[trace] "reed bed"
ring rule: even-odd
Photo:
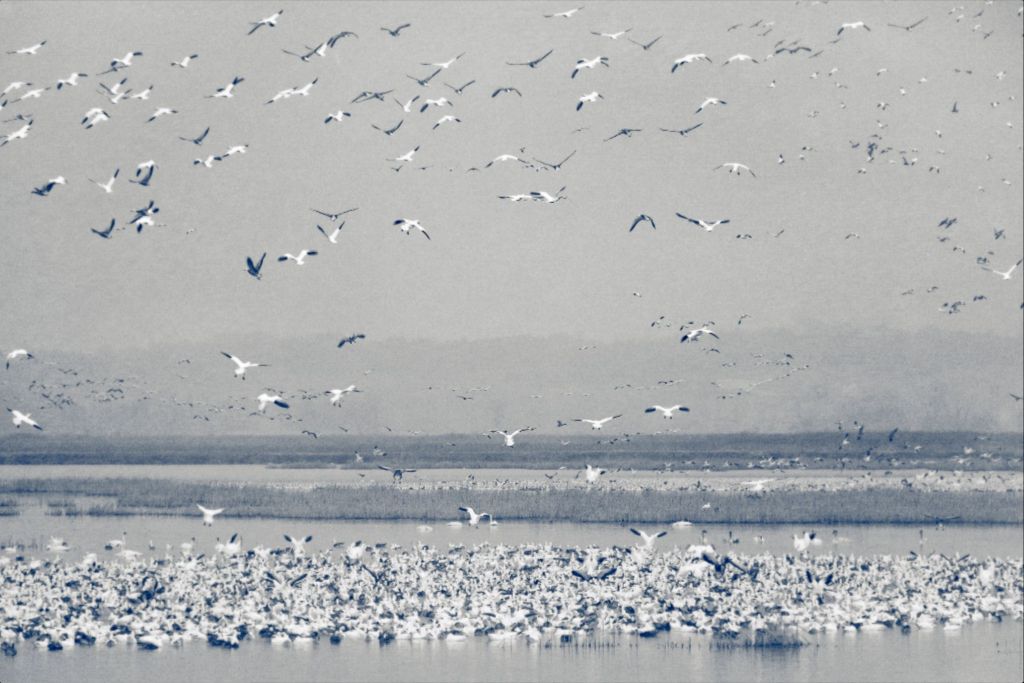
[[[507,490],[452,488],[415,489],[379,483],[355,487],[342,485],[288,486],[253,483],[217,483],[136,478],[53,478],[0,480],[0,493],[26,495],[104,496],[106,500],[85,508],[86,514],[102,516],[143,514],[196,515],[196,504],[225,508],[224,517],[344,520],[449,520],[458,516],[457,508],[464,505],[491,512],[497,519],[545,522],[666,523],[682,519],[703,523],[871,524],[884,523],[923,524],[945,519],[963,523],[1024,524],[1024,498],[1020,491],[864,490],[779,490],[757,495],[729,491],[661,490],[624,490],[603,486],[552,489],[542,487]]]

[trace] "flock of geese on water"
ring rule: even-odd
[[[838,552],[846,539],[833,535],[831,552],[811,553],[822,541],[812,533],[793,536],[793,555],[719,553],[702,533],[701,543],[659,551],[655,543],[667,533],[629,529],[641,540],[635,547],[563,547],[546,544],[456,544],[444,549],[420,543],[409,546],[335,542],[327,549],[311,552],[312,536],[284,536],[287,546],[245,548],[237,533],[209,554],[198,552],[193,539],[150,559],[127,548],[124,536],[105,546],[117,555],[104,559],[91,552],[75,563],[60,558],[69,548],[62,539],[52,539],[48,549],[57,559],[29,558],[12,546],[0,552],[0,649],[14,657],[22,643],[53,651],[92,645],[131,645],[150,650],[200,640],[217,647],[238,648],[244,640],[266,639],[275,645],[308,645],[319,641],[376,640],[384,644],[396,639],[457,641],[476,636],[494,641],[569,642],[605,633],[652,637],[661,632],[708,634],[727,639],[840,632],[958,628],[975,620],[1022,620],[1022,560],[917,553],[864,557]],[[464,507],[472,526],[487,516]],[[211,524],[219,511],[204,509],[204,521]]]

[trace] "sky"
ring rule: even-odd
[[[278,391],[340,372],[388,374],[388,391],[364,397],[382,410],[421,386],[438,362],[420,350],[439,347],[483,365],[466,378],[508,377],[531,365],[549,376],[564,346],[578,372],[548,395],[630,374],[638,357],[681,366],[702,378],[696,399],[730,367],[751,367],[739,383],[761,381],[755,355],[805,351],[793,364],[830,365],[813,390],[803,371],[773,397],[787,429],[823,423],[844,407],[806,399],[834,383],[857,385],[837,367],[873,368],[927,402],[974,381],[991,389],[963,404],[911,412],[923,429],[955,425],[1020,430],[1021,380],[1021,271],[1005,280],[984,267],[1005,271],[1022,257],[1022,43],[1019,3],[968,3],[951,14],[946,3],[588,3],[569,18],[543,16],[575,8],[570,3],[4,3],[0,4],[0,83],[33,82],[5,95],[0,136],[33,121],[28,136],[1,146],[0,351],[27,347],[53,366],[72,358],[105,378],[136,362],[140,386],[177,397],[178,361],[206,354],[217,380],[196,374],[183,381],[215,404],[238,392],[221,348],[272,364]],[[55,411],[28,386],[35,377],[27,364],[0,382],[3,399]],[[357,332],[391,351],[333,360],[334,340]],[[741,419],[711,419],[707,430],[783,425],[766,404]],[[472,421],[512,420],[521,394],[496,386],[495,406]],[[679,345],[679,326],[713,321],[722,339]],[[315,229],[334,225],[310,209],[353,209],[334,245]],[[446,407],[409,430],[459,430],[460,412]],[[356,33],[307,63],[285,53],[316,45],[342,30]],[[98,88],[123,79],[134,95],[152,86],[148,99],[112,103]],[[75,430],[106,429],[97,421],[106,408],[79,399]],[[128,219],[152,199],[160,208],[156,225],[136,234]],[[496,358],[480,350],[506,340],[529,339],[522,352]],[[150,187],[131,184],[136,164],[152,159],[158,164]],[[431,236],[403,235],[393,223],[398,218],[418,218]],[[498,199],[532,190],[565,196],[555,203]],[[315,80],[309,95],[265,104],[277,92]],[[268,253],[260,281],[245,273],[245,258]],[[595,365],[579,356],[602,344],[620,351]],[[303,249],[320,251],[302,267],[275,258]],[[609,64],[569,77],[577,60],[599,56]],[[244,78],[230,100],[207,97],[237,75]],[[130,67],[100,76],[113,58],[140,51]],[[247,151],[204,166],[192,162],[244,144]],[[87,130],[79,121],[94,106],[111,118]],[[675,214],[728,222],[708,233]],[[671,70],[675,58],[705,52],[711,60]],[[394,90],[383,101],[351,102],[363,90]],[[905,410],[908,397],[896,390],[879,411]],[[57,175],[68,180],[43,198],[31,191]],[[460,54],[424,88],[408,76],[423,77]],[[425,99],[444,96],[452,105],[417,111]],[[283,6],[277,26],[248,29]],[[88,73],[75,87],[54,87],[72,72]],[[657,227],[628,228],[638,214],[651,215]],[[556,405],[522,415],[551,422]],[[553,51],[536,69],[505,64],[540,57]],[[755,174],[735,175],[718,166],[745,163]],[[93,235],[113,218],[119,228],[106,240]],[[109,195],[98,187],[116,168],[121,172]],[[448,384],[459,385],[468,363],[451,368]],[[576,154],[557,172],[537,162],[558,160]],[[594,90],[603,98],[575,109],[580,97]],[[877,389],[852,391],[860,408]],[[411,23],[396,39],[379,28]],[[185,69],[170,66],[190,53],[200,55]],[[141,419],[145,430],[179,418]],[[352,114],[340,123],[323,120],[338,109]],[[610,399],[578,410],[616,410]],[[46,40],[35,55],[8,54]],[[178,113],[145,122],[162,105]],[[184,141],[210,127],[202,147]],[[780,46],[807,46],[810,51],[774,54]],[[412,163],[388,161],[418,147]],[[527,162],[485,163],[511,153]],[[968,375],[939,377],[954,363]],[[723,64],[740,52],[758,61]],[[660,131],[701,125],[686,136]],[[708,96],[726,101],[695,112]],[[402,120],[392,137],[376,131]],[[837,32],[844,21],[870,27]],[[380,429],[369,417],[352,428]],[[461,119],[432,128],[445,113]],[[398,104],[419,95],[411,113]],[[630,30],[616,40],[594,34]],[[38,99],[17,98],[46,86]],[[606,140],[625,127],[639,132]],[[522,93],[491,94],[508,85]]]

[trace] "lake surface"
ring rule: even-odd
[[[0,544],[19,543],[27,546],[26,555],[46,556],[45,547],[51,536],[65,539],[73,548],[65,557],[69,561],[76,561],[89,551],[104,555],[103,544],[126,533],[128,548],[163,556],[169,544],[176,554],[181,542],[195,538],[196,553],[212,553],[215,544],[239,532],[245,549],[261,544],[270,547],[284,546],[283,534],[315,537],[308,547],[313,553],[336,542],[395,543],[403,545],[422,543],[443,547],[453,544],[551,544],[563,546],[629,546],[639,541],[624,525],[611,524],[501,522],[497,525],[451,527],[442,522],[429,524],[431,532],[420,531],[421,524],[411,521],[328,521],[218,518],[213,527],[203,527],[198,509],[194,517],[150,516],[51,516],[42,499],[19,497],[19,516],[0,517]],[[923,527],[903,525],[843,525],[812,528],[787,525],[697,525],[681,529],[647,526],[645,530],[667,529],[668,535],[657,542],[659,547],[685,546],[701,541],[701,531],[707,530],[707,540],[721,550],[748,554],[793,552],[792,535],[814,530],[822,537],[822,545],[810,548],[813,553],[828,552],[859,555],[922,553],[970,554],[976,557],[1024,557],[1024,537],[1019,526],[948,525]],[[95,498],[74,498],[81,508],[103,500]],[[451,520],[466,519],[456,509]],[[842,543],[833,544],[833,529]],[[739,543],[729,542],[729,532]]]
[[[36,683],[52,681],[144,681],[162,683],[217,681],[578,681],[779,681],[1020,681],[1023,664],[1024,624],[978,622],[957,630],[916,631],[906,636],[892,631],[849,634],[830,634],[810,639],[809,645],[798,650],[717,649],[707,637],[663,635],[655,639],[597,637],[571,645],[530,645],[524,642],[495,643],[479,637],[462,642],[426,641],[399,641],[386,646],[360,641],[280,647],[261,640],[245,641],[239,650],[214,649],[201,642],[151,652],[128,646],[77,648],[54,653],[24,645],[17,656],[0,662],[0,678],[6,683]]]

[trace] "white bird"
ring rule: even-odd
[[[294,556],[299,557],[303,556],[305,544],[312,542],[313,538],[310,534],[305,537],[294,538],[287,534],[283,535],[287,542],[291,544]]]
[[[283,409],[289,409],[289,404],[285,402],[281,396],[277,394],[272,395],[266,392],[263,392],[256,397],[259,403],[258,410],[261,412],[265,412],[266,407],[271,403]]]
[[[248,144],[242,145],[235,145],[228,148],[221,156],[225,158],[229,157],[235,154],[243,154],[247,152]]]
[[[421,65],[426,66],[430,66],[437,67],[441,69],[446,69],[453,65],[456,61],[462,57],[466,53],[462,53],[452,58],[446,62],[432,63],[421,63]]]
[[[493,159],[485,165],[485,168],[490,168],[493,164],[501,162],[512,161],[518,161],[524,163],[521,159],[514,155],[510,154],[501,154]]]
[[[201,165],[207,168],[212,168],[212,165],[214,162],[222,160],[223,157],[219,155],[215,155],[211,154],[205,158],[197,158],[193,160],[193,165]]]
[[[461,119],[458,118],[453,115],[445,115],[439,119],[431,128],[435,130],[442,125],[446,123],[452,122],[457,123],[461,123]]]
[[[39,50],[45,45],[47,41],[45,40],[32,46],[15,50],[8,51],[7,54],[28,55],[36,55]]]
[[[431,106],[435,106],[439,107],[444,106],[453,106],[453,103],[445,97],[442,97],[435,99],[428,98],[424,100],[424,104],[420,107],[419,111],[422,113]]]
[[[533,427],[521,428],[511,432],[508,432],[500,430],[492,430],[491,433],[496,433],[502,435],[504,438],[504,446],[509,447],[514,447],[515,443],[515,437],[522,432],[531,431],[535,430],[534,426]]]
[[[203,518],[203,526],[212,526],[215,520],[214,519],[216,515],[220,514],[225,510],[221,509],[209,509],[197,504],[198,509],[202,512]]]
[[[731,63],[736,62],[750,61],[756,64],[759,63],[757,60],[746,54],[739,53],[727,59],[723,64],[723,66]]]
[[[39,196],[46,196],[55,189],[56,185],[64,185],[68,183],[63,176],[57,176],[57,177],[50,179],[43,185],[32,190],[32,193]]]
[[[284,10],[282,9],[267,17],[255,22],[251,22],[252,27],[247,35],[251,35],[262,26],[275,27],[279,18],[283,14]]]
[[[357,386],[353,384],[343,389],[331,389],[326,393],[331,395],[330,402],[331,404],[336,406],[340,405],[341,398],[346,395],[352,393],[361,393],[361,390],[356,387]]]
[[[148,123],[153,121],[162,116],[174,114],[178,113],[178,110],[168,107],[158,107],[146,122]]]
[[[319,253],[315,250],[311,250],[303,249],[297,256],[290,253],[286,253],[283,255],[278,257],[278,262],[283,262],[289,260],[294,260],[298,266],[304,265],[306,257],[310,256],[314,256]]]
[[[661,531],[655,534],[649,534],[641,530],[638,530],[634,528],[630,528],[629,531],[635,535],[641,537],[644,543],[644,549],[652,549],[655,541],[659,538],[667,535],[667,531]]]
[[[837,35],[841,35],[844,30],[850,29],[850,30],[862,28],[870,32],[872,30],[862,21],[856,21],[858,22],[846,23],[842,23],[840,27],[837,32]]]
[[[595,467],[589,464],[586,464],[586,469],[585,476],[587,484],[595,484],[603,474],[607,473],[606,469]]]
[[[491,518],[491,514],[487,512],[476,513],[472,507],[459,507],[459,511],[466,512],[469,516],[468,524],[474,527],[478,526],[480,520],[484,517]]]
[[[111,61],[109,71],[113,71],[115,72],[121,69],[130,67],[132,64],[133,58],[137,56],[143,56],[143,53],[138,51],[128,52],[123,58],[116,58]]]
[[[409,219],[399,218],[392,223],[396,225],[408,236],[412,228],[416,228],[420,232],[429,240],[430,236],[419,222],[419,219]]]
[[[614,33],[600,32],[591,31],[591,34],[600,37],[605,37],[614,40],[616,40],[633,29],[626,29]]]
[[[607,423],[623,416],[619,414],[597,420],[581,418],[573,419],[577,422],[584,422],[590,424],[592,429],[599,430]]]
[[[645,409],[645,413],[661,412],[663,419],[672,419],[674,411],[685,412],[689,412],[689,408],[678,404],[669,407],[665,407],[656,404]]]
[[[299,96],[308,96],[312,86],[318,82],[318,78],[314,78],[312,81],[300,88],[296,88],[292,90],[292,95]]]
[[[14,132],[4,135],[3,140],[0,144],[1,147],[16,139],[26,139],[32,125],[31,121],[28,122]]]
[[[96,184],[101,188],[108,194],[112,193],[113,185],[117,178],[119,174],[119,169],[115,169],[114,173],[107,182],[103,183],[90,179],[94,184]]]
[[[599,56],[589,60],[581,59],[577,60],[576,64],[571,74],[571,78],[574,79],[581,69],[593,69],[599,64],[608,67],[608,57],[603,56]]]
[[[720,219],[713,222],[707,222],[702,219],[697,219],[691,218],[677,212],[676,215],[682,219],[697,225],[706,231],[709,232],[713,231],[718,226],[730,223],[730,219]]]
[[[399,100],[395,99],[395,100],[402,108],[405,113],[411,113],[411,107],[420,97],[418,94],[403,104]]]
[[[411,162],[416,152],[421,148],[418,144],[417,146],[400,156],[388,160],[398,162]]]
[[[597,101],[598,98],[603,99],[602,95],[596,91],[592,91],[591,93],[581,96],[577,105],[576,106],[577,111],[581,110],[584,104],[589,103],[593,103]]]
[[[101,122],[110,120],[109,115],[103,110],[99,108],[92,108],[85,114],[81,122],[86,129],[90,129],[97,124]]]
[[[8,408],[8,412],[12,414],[12,422],[17,429],[23,424],[30,426],[40,431],[44,430],[36,421],[31,418],[31,413],[23,413],[18,410]]]
[[[721,338],[707,325],[701,327],[692,329],[682,336],[679,343],[683,343],[688,341],[693,342],[695,341],[705,334],[707,334],[717,339]]]
[[[727,102],[716,97],[707,97],[701,104],[698,108],[695,113],[699,113],[703,111],[706,107],[713,105],[727,105]]]
[[[75,72],[70,75],[67,79],[58,79],[56,86],[59,91],[65,86],[72,87],[78,85],[78,79],[87,77],[87,74]]]
[[[234,87],[244,81],[244,77],[235,76],[230,83],[217,89],[213,95],[206,96],[209,98],[233,98],[233,91]]]
[[[729,169],[729,173],[732,174],[741,175],[741,169],[745,170],[752,176],[756,178],[756,176],[748,166],[744,164],[736,162],[730,162],[721,164],[713,169],[714,170],[725,167]]]
[[[343,122],[345,118],[351,117],[351,113],[339,110],[337,112],[331,113],[325,118],[324,123],[328,124],[333,121],[339,122]]]
[[[582,9],[582,7],[578,7],[562,12],[551,14],[547,14],[543,16],[546,18],[570,18],[576,13]]]
[[[144,90],[129,96],[129,99],[145,101],[148,101],[149,97],[153,90],[153,85],[151,85]]]
[[[1024,263],[1024,260],[1019,260],[1006,271],[998,271],[994,269],[990,268],[984,268],[985,270],[989,270],[994,273],[1000,276],[1004,280],[1011,280],[1016,269]]]
[[[749,491],[753,493],[759,493],[764,491],[767,483],[774,481],[774,479],[770,478],[768,479],[763,479],[747,481],[743,482],[743,485],[748,487]]]
[[[25,92],[17,101],[21,101],[29,99],[36,99],[40,98],[43,93],[50,88],[45,87],[43,88],[38,88]]]
[[[710,63],[712,60],[704,53],[696,53],[692,54],[688,54],[673,61],[673,64],[671,68],[671,73],[674,73],[679,67],[699,61],[706,61]]]
[[[325,231],[323,227],[317,224],[317,230],[327,238],[330,243],[336,244],[341,231],[345,224],[344,220],[341,224],[334,228],[332,232],[329,234]]]
[[[172,62],[171,65],[173,67],[183,68],[183,69],[188,67],[191,61],[199,57],[199,54],[191,54],[186,56],[178,62]]]
[[[265,364],[244,361],[233,355],[223,351],[220,353],[235,363],[237,367],[234,371],[235,376],[245,379],[246,369],[258,367],[270,367]]]
[[[29,359],[33,359],[35,356],[25,349],[14,349],[5,355],[6,365],[6,369],[10,369],[11,362],[20,358]]]

